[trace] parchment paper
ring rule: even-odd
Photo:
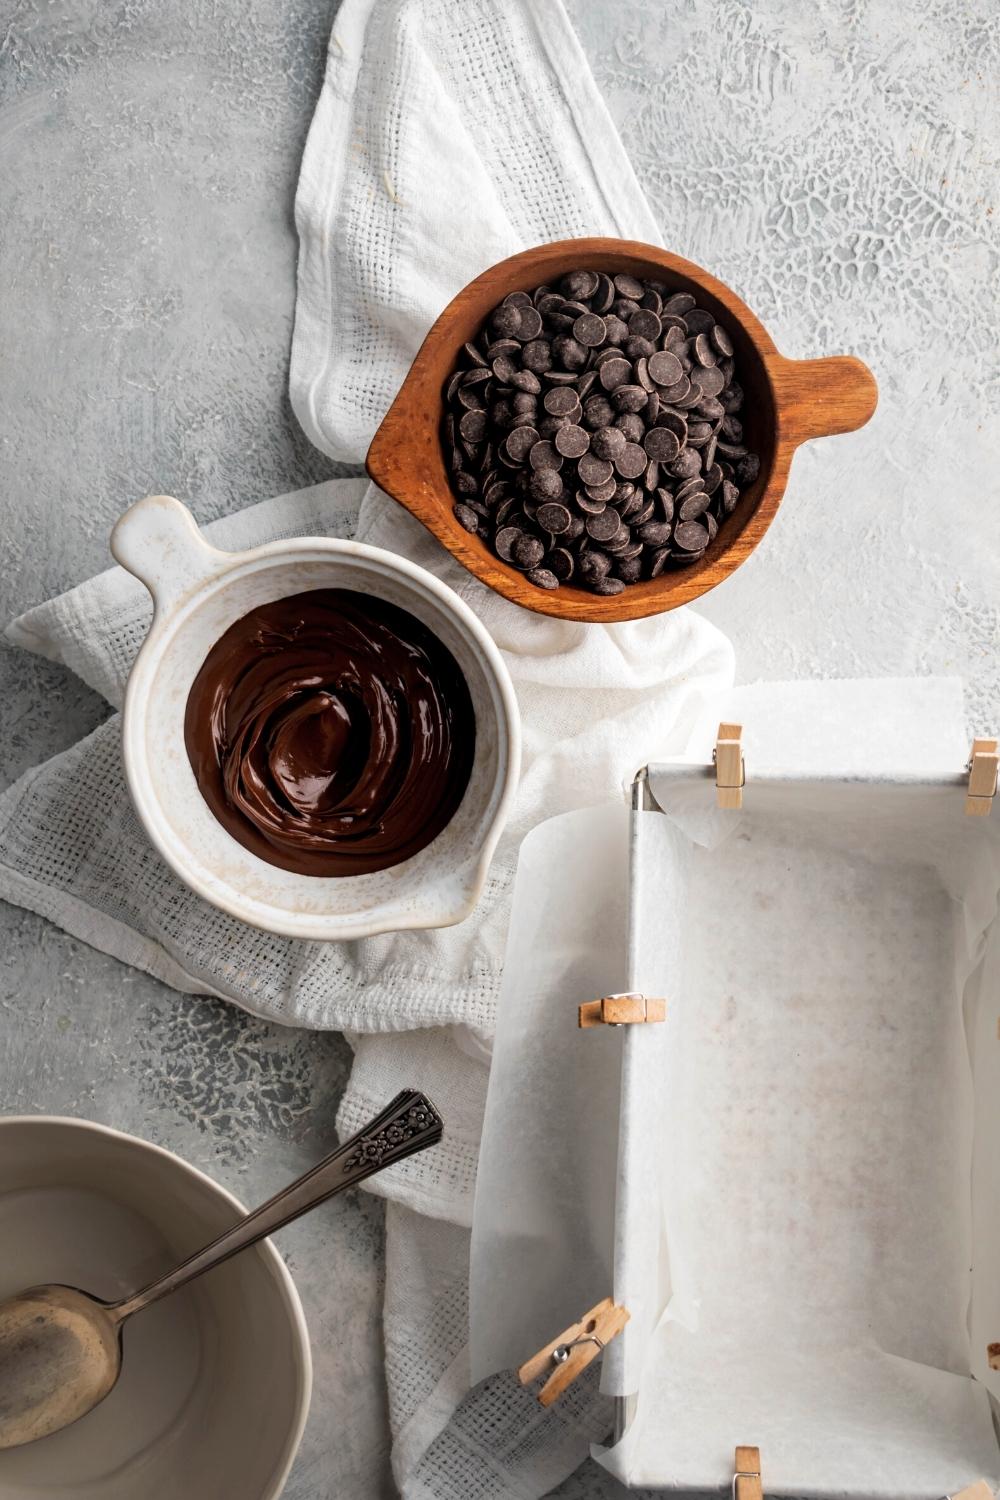
[[[627,963],[626,905],[629,821],[625,805],[572,812],[550,820],[528,835],[521,846],[503,976],[473,1215],[470,1288],[470,1353],[473,1383],[493,1372],[517,1366],[609,1292],[612,1283],[619,1110],[619,1045],[616,1032],[578,1030],[576,1005],[622,986]]]
[[[718,813],[701,767],[651,769],[650,784],[663,812],[637,816],[632,874],[632,986],[646,989],[663,967],[663,892],[683,884],[687,906],[675,1002],[654,1044],[637,1032],[623,1036],[622,1120],[653,1122],[657,1148],[644,1205],[620,1197],[615,1293],[639,1307],[605,1373],[620,1393],[636,1392],[635,1419],[605,1464],[633,1487],[714,1488],[727,1483],[737,1443],[758,1443],[765,1457],[767,1493],[934,1498],[1000,1469],[987,1388],[1000,1392],[984,1351],[996,1314],[996,1143],[1000,1112],[994,1065],[999,990],[982,983],[987,947],[996,952],[1000,841],[995,821],[965,818],[961,765],[967,750],[944,732],[950,717],[923,686],[923,730],[885,735],[885,700],[848,720],[849,740],[838,748],[830,717],[797,715],[774,749],[802,751],[796,773],[771,775],[755,712],[747,710],[747,786],[742,814]],[[767,736],[780,729],[780,705],[771,699]],[[638,1176],[623,1131],[625,1181]],[[969,1060],[986,1047],[978,1078]],[[821,762],[833,750],[844,774]],[[977,1202],[972,1204],[975,1123]],[[917,744],[929,768],[918,773]]]
[[[1000,877],[995,821],[963,818],[958,774],[967,753],[955,683],[808,684],[740,690],[719,714],[744,721],[749,783],[743,815],[718,823],[706,764],[714,723],[692,768],[650,778],[669,810],[634,817],[630,958],[621,956],[622,909],[609,887],[622,874],[580,816],[534,834],[533,867],[520,873],[511,948],[519,944],[518,913],[554,915],[551,855],[560,872],[557,903],[572,910],[576,878],[604,864],[610,896],[581,908],[572,961],[580,985],[504,989],[483,1149],[473,1237],[473,1374],[517,1363],[610,1289],[607,1219],[617,1195],[613,1289],[633,1319],[605,1357],[604,1388],[638,1395],[627,1438],[602,1459],[627,1484],[712,1489],[728,1483],[735,1443],[762,1444],[769,1493],[935,1497],[1000,1468],[985,1389],[985,1342],[1000,1335],[995,1247],[999,1216],[992,1148],[1000,1123],[995,946],[985,953]],[[667,1026],[574,1033],[577,1000],[628,986],[671,997]],[[536,1101],[557,1098],[572,1056],[571,1082],[594,1102],[587,1115],[548,1109],[544,1136],[537,1128]],[[588,1131],[620,1140],[619,1175],[604,1167],[604,1198],[592,1174],[603,1153],[579,1148]],[[767,763],[807,773],[806,785],[766,778]],[[922,768],[953,783],[932,792],[912,782]],[[986,1049],[974,1098],[968,1046]],[[551,1154],[564,1129],[577,1145]],[[514,1229],[530,1213],[531,1245]],[[524,1160],[553,1165],[525,1178]],[[971,1261],[976,1285],[968,1334]],[[516,1129],[501,1151],[497,1128]]]

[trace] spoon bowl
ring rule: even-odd
[[[57,1285],[32,1287],[0,1305],[0,1446],[13,1447],[34,1441],[73,1423],[104,1399],[117,1381],[121,1366],[121,1350],[114,1310],[75,1288]]]
[[[124,1300],[111,1305],[74,1287],[52,1284],[26,1289],[0,1303],[0,1450],[19,1447],[58,1432],[86,1415],[112,1391],[122,1368],[120,1330],[125,1321],[337,1194],[390,1165],[435,1144],[442,1136],[442,1121],[426,1096],[406,1089],[370,1122],[315,1167],[180,1264]]]

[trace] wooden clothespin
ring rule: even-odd
[[[994,1493],[990,1485],[984,1480],[979,1480],[952,1495],[948,1500],[994,1500]]]
[[[965,814],[976,816],[989,816],[998,787],[998,768],[1000,764],[997,738],[979,738],[974,740],[968,765],[969,779],[965,807]]]
[[[732,1500],[763,1500],[760,1453],[759,1447],[738,1446],[735,1451],[734,1473],[732,1487]]]
[[[521,1384],[525,1386],[548,1372],[548,1377],[537,1396],[542,1407],[550,1406],[621,1330],[629,1319],[628,1309],[618,1305],[609,1297],[599,1303],[518,1369],[517,1374]]]
[[[745,784],[745,764],[741,745],[742,725],[720,722],[713,758],[716,766],[717,806],[721,809],[738,809],[742,807],[742,789]]]
[[[578,1026],[583,1030],[603,1025],[616,1026],[662,1022],[666,1019],[666,999],[649,997],[639,992],[625,992],[582,1003],[578,1008]]]

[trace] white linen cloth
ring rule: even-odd
[[[513,866],[519,839],[545,815],[614,799],[641,762],[681,750],[706,703],[732,681],[733,651],[719,631],[688,610],[611,628],[566,623],[524,612],[493,595],[460,569],[423,529],[365,481],[344,479],[271,501],[206,528],[216,545],[239,548],[286,534],[349,534],[363,490],[358,537],[407,554],[448,581],[471,603],[499,643],[514,680],[525,726],[521,790],[475,915],[456,928],[341,945],[292,942],[249,928],[201,902],[154,856],[137,823],[122,782],[116,717],[67,752],[26,775],[0,799],[0,896],[42,913],[85,940],[183,990],[226,996],[254,1013],[291,1024],[345,1029],[356,1047],[356,1061],[338,1119],[348,1132],[404,1082],[442,1099],[448,1131],[443,1145],[373,1179],[372,1189],[400,1200],[390,1213],[386,1337],[397,1481],[406,1495],[462,1500],[470,1493],[540,1495],[574,1467],[608,1422],[585,1388],[560,1412],[542,1414],[508,1376],[491,1380],[441,1433],[468,1383],[465,1313],[441,1314],[465,1306],[472,1196]],[[323,88],[307,144],[295,208],[302,247],[290,387],[295,410],[314,443],[334,457],[359,462],[428,325],[456,291],[489,263],[533,243],[594,232],[656,241],[658,232],[559,1],[345,0],[337,16]],[[116,706],[151,613],[144,589],[117,569],[14,621],[9,639],[70,666]],[[443,1222],[431,1227],[412,1208]]]

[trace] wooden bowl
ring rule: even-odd
[[[812,438],[856,430],[868,421],[877,405],[877,387],[869,368],[851,355],[792,361],[782,356],[756,317],[730,289],[696,265],[653,246],[610,238],[585,238],[544,244],[498,263],[467,285],[441,313],[426,337],[397,396],[379,428],[367,454],[366,467],[373,481],[416,516],[475,576],[510,600],[536,612],[569,619],[606,623],[648,616],[687,603],[719,584],[749,557],[768,529],[784,493],[793,455],[800,444]],[[762,459],[760,472],[699,562],[628,587],[619,595],[601,597],[567,583],[549,592],[530,583],[519,570],[495,557],[484,541],[466,532],[452,514],[455,501],[445,466],[441,435],[445,386],[464,342],[475,337],[491,310],[510,292],[557,282],[564,273],[578,268],[649,277],[664,282],[671,291],[688,291],[723,323],[734,342],[738,380],[745,390],[744,441]]]

